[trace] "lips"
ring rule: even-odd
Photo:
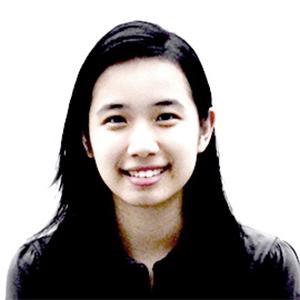
[[[128,176],[130,181],[135,185],[142,186],[147,186],[152,185],[159,181],[161,178],[163,174],[169,167],[169,165],[163,167],[161,166],[144,166],[133,168],[131,168],[127,170],[122,170],[123,174]]]
[[[150,178],[158,175],[162,173],[165,170],[162,168],[157,169],[144,171],[130,171],[128,172],[130,176],[140,178]]]

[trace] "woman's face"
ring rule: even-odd
[[[183,72],[177,65],[164,59],[152,58],[136,59],[110,66],[98,79],[94,87],[89,115],[89,125],[90,145],[88,149],[89,156],[94,157],[100,175],[113,194],[113,199],[124,201],[128,204],[138,206],[150,206],[160,204],[177,195],[181,195],[182,189],[191,176],[195,166],[199,146],[200,128],[197,110],[192,97],[190,87]]]

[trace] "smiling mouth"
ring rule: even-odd
[[[159,169],[143,171],[132,171],[128,172],[131,177],[142,178],[150,178],[158,175],[162,173],[165,170],[162,168]]]
[[[159,175],[166,171],[169,167],[169,165],[168,165],[165,167],[157,168],[148,170],[144,170],[138,171],[134,170],[130,171],[122,170],[122,173],[128,176],[135,178],[151,178]]]

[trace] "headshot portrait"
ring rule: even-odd
[[[138,298],[253,299],[300,299],[300,275],[298,225],[297,176],[299,142],[296,137],[298,123],[295,91],[300,62],[288,60],[289,48],[293,59],[299,48],[293,36],[295,14],[291,8],[267,1],[271,6],[239,5],[233,0],[229,6],[193,3],[182,10],[175,2],[167,1],[156,15],[154,2],[148,10],[136,1],[129,1],[127,6],[118,1],[106,5],[93,2],[89,8],[84,3],[67,6],[37,4],[32,22],[18,25],[19,36],[7,53],[13,70],[7,72],[8,87],[4,90],[17,113],[11,110],[5,131],[11,132],[5,146],[12,145],[10,154],[3,149],[6,187],[2,190],[13,200],[3,209],[8,213],[2,225],[6,247],[3,258],[4,298],[9,299],[130,299]],[[222,8],[231,13],[232,20],[212,14]],[[276,17],[289,11],[287,22],[282,27]],[[116,8],[121,14],[111,15]],[[27,19],[21,13],[19,21]],[[233,6],[239,14],[232,13]],[[31,95],[35,102],[27,98]]]

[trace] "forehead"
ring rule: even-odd
[[[179,94],[183,93],[187,93],[191,94],[190,86],[184,74],[179,65],[166,59],[154,57],[156,58],[138,58],[110,66],[100,75],[95,84],[93,91],[93,98],[98,97],[104,94],[118,94],[120,91],[123,95],[126,93],[142,93],[147,91],[152,93],[150,94],[161,93],[175,93]]]

